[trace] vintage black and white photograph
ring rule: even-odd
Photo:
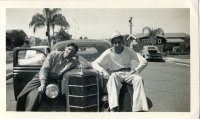
[[[190,101],[191,97],[190,90],[191,86],[190,71],[190,8],[6,8],[6,111],[28,111],[49,112],[53,111],[64,112],[158,112],[190,112]]]

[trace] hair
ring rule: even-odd
[[[70,43],[66,46],[69,47],[71,46],[74,47],[76,52],[77,52],[79,48],[77,44],[73,43]]]
[[[121,35],[117,37],[111,39],[111,43],[113,46],[113,40],[116,38],[120,38],[123,44],[124,44],[124,41],[122,36]]]

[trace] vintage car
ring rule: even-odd
[[[108,105],[107,100],[105,96],[106,92],[104,89],[105,85],[101,73],[95,70],[91,67],[86,68],[74,69],[65,73],[62,77],[54,77],[54,81],[49,79],[47,87],[45,92],[46,96],[42,98],[44,103],[41,104],[38,110],[41,111],[71,111],[75,112],[79,111],[88,112],[108,111]],[[19,94],[25,86],[35,75],[39,71],[41,66],[42,66],[42,62],[38,64],[33,62],[24,64],[20,64],[20,60],[25,59],[25,54],[27,50],[31,50],[42,53],[45,58],[48,54],[36,48],[16,48],[14,51],[13,71],[14,75],[13,79],[15,100]],[[52,51],[64,51],[65,47],[70,43],[75,43],[80,47],[77,53],[80,57],[80,62],[83,62],[84,65],[88,65],[103,53],[107,49],[111,47],[110,41],[102,40],[90,40],[71,40],[59,42],[52,48]],[[131,111],[131,101],[130,90],[124,85],[121,90],[119,102],[120,106],[120,111]]]
[[[148,46],[143,46],[142,55],[146,60],[151,61],[153,60],[164,61],[163,57],[160,51],[159,51],[157,46],[147,45]]]

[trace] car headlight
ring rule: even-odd
[[[45,92],[47,97],[52,98],[53,99],[57,97],[59,93],[59,88],[57,84],[50,84],[46,87],[46,91]]]

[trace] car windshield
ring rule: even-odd
[[[92,62],[93,61],[103,53],[107,48],[103,46],[92,46],[84,47],[86,46],[82,47],[84,46],[79,46],[79,49],[77,53],[78,54],[83,57],[88,61]],[[61,48],[56,49],[59,51],[64,51],[65,47],[61,47]]]
[[[157,54],[158,53],[157,50],[148,50],[149,52],[149,54]]]

